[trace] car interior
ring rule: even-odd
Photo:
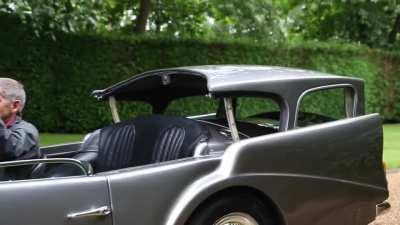
[[[224,110],[220,103],[217,112],[193,118],[180,116],[157,114],[142,116],[109,125],[87,135],[82,143],[58,146],[52,149],[44,150],[44,158],[69,158],[78,160],[86,163],[93,168],[94,173],[102,172],[163,162],[173,160],[196,156],[221,153],[233,142]],[[280,111],[259,113],[241,118],[237,117],[236,122],[240,139],[244,139],[279,132]],[[33,178],[58,177],[81,175],[82,171],[74,165],[56,165],[40,164],[35,167],[25,167],[32,171],[28,177]],[[305,126],[317,122],[325,122],[332,121],[330,117],[302,112],[299,115],[299,126]],[[25,172],[25,176],[17,175],[19,180],[27,177]]]
[[[215,114],[193,118],[188,118],[183,116],[156,114],[146,116],[142,116],[109,125],[93,132],[86,137],[80,146],[74,146],[75,149],[66,149],[61,152],[44,151],[46,158],[52,158],[67,157],[90,163],[95,173],[145,165],[207,154],[222,152],[233,142],[230,130],[225,117],[225,113],[220,103],[219,108]],[[241,139],[278,132],[278,128],[275,126],[255,123],[244,120],[238,120],[236,123],[239,133]],[[46,168],[36,169],[32,176],[37,177],[62,176],[68,176],[79,173],[75,167],[68,166]]]

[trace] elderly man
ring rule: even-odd
[[[35,158],[39,157],[39,150],[38,139],[39,135],[37,129],[31,124],[21,119],[21,114],[25,104],[26,95],[22,84],[10,78],[0,78],[0,161],[14,160]]]

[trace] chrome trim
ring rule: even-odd
[[[233,109],[232,98],[228,97],[225,97],[224,99],[224,103],[226,114],[227,121],[230,129],[233,141],[236,142],[240,140],[238,132],[235,121]]]
[[[216,116],[216,113],[207,113],[209,114],[205,114],[190,116],[189,116],[185,118],[191,119],[195,119],[211,116]]]
[[[202,155],[205,149],[207,149],[208,144],[206,143],[208,142],[202,142],[198,144],[195,149],[194,153],[194,157],[198,157]]]
[[[111,208],[107,206],[102,206],[102,207],[85,211],[81,212],[73,213],[68,214],[67,217],[69,219],[74,219],[88,217],[94,216],[95,217],[99,217],[106,216],[110,214],[111,214]]]
[[[40,148],[43,149],[55,147],[60,147],[76,144],[81,144],[84,142],[82,141],[74,141],[76,142],[71,142],[60,144],[49,145],[43,146]]]
[[[109,105],[111,110],[112,116],[114,123],[116,123],[120,122],[120,118],[118,112],[117,106],[116,104],[116,100],[114,96],[109,96]]]
[[[0,162],[0,168],[7,167],[12,167],[19,166],[36,164],[45,163],[67,163],[74,164],[80,168],[85,174],[87,176],[92,175],[93,171],[90,167],[88,168],[85,167],[84,162],[79,161],[79,160],[68,158],[47,158],[45,159],[38,159],[18,160],[14,161]]]
[[[44,158],[46,158],[50,156],[51,157],[55,157],[59,156],[63,157],[62,156],[67,154],[71,154],[75,153],[75,154],[79,152],[79,150],[76,150],[72,151],[58,152],[56,153],[44,154]]]

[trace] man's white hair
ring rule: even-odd
[[[26,93],[25,93],[23,85],[19,82],[13,79],[7,78],[0,78],[0,94],[5,98],[12,101],[18,100],[21,101],[21,105],[20,112],[22,112],[22,110],[25,104],[26,100]]]

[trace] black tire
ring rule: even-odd
[[[233,215],[237,213],[245,215],[249,215],[256,221],[258,225],[279,225],[276,216],[270,206],[266,205],[261,199],[252,194],[244,193],[234,193],[236,194],[223,195],[213,199],[213,198],[200,206],[189,219],[185,225],[213,225],[222,218],[226,218],[227,215]]]

